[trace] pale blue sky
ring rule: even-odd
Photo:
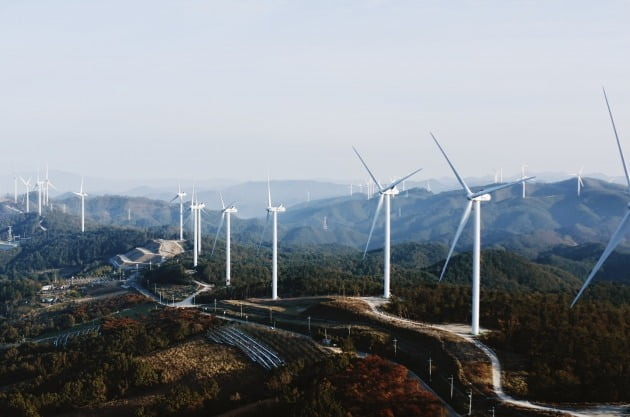
[[[434,129],[464,175],[484,175],[499,167],[514,175],[523,162],[536,171],[576,171],[583,164],[586,172],[622,173],[600,90],[602,83],[607,87],[627,153],[630,158],[630,2],[621,1],[494,1],[238,1],[46,1],[0,0],[0,136],[4,145],[2,172],[10,173],[14,165],[30,172],[49,161],[50,167],[94,176],[148,178],[158,177],[260,179],[269,171],[276,178],[353,178],[365,176],[350,147],[355,144],[380,177],[400,175],[421,165],[424,177],[451,175],[427,134]]]

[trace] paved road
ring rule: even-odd
[[[503,391],[501,377],[501,364],[496,354],[487,346],[471,335],[469,326],[457,324],[453,325],[436,325],[423,323],[401,318],[384,312],[379,309],[387,300],[377,297],[364,297],[360,299],[366,302],[370,307],[373,313],[379,316],[384,317],[391,321],[395,321],[409,327],[434,328],[442,330],[461,337],[474,344],[488,356],[492,365],[492,378],[493,388],[498,398],[503,402],[524,408],[550,412],[561,413],[569,416],[580,417],[627,417],[629,412],[630,405],[603,405],[586,408],[574,409],[573,410],[556,408],[535,404],[528,401],[518,400],[508,395]]]

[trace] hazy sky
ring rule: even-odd
[[[273,178],[364,178],[364,173],[350,146],[354,144],[383,179],[423,167],[422,177],[451,175],[427,133],[434,130],[464,175],[484,175],[499,167],[514,175],[523,162],[536,171],[576,171],[584,164],[586,172],[623,174],[601,94],[601,84],[607,88],[625,148],[630,158],[630,2],[624,1],[342,1],[261,1],[158,1],[44,1],[0,0],[0,136],[3,146],[1,172],[9,176],[13,168],[32,171],[48,162],[50,167],[94,176],[148,178],[156,177],[262,179],[269,169]]]

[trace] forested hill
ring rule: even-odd
[[[586,177],[581,196],[577,196],[575,179],[554,183],[533,183],[527,185],[527,198],[521,198],[521,187],[517,186],[495,193],[492,201],[482,204],[482,240],[484,247],[506,248],[533,257],[557,245],[572,246],[587,243],[606,243],[620,220],[627,206],[628,195],[622,186]],[[365,245],[377,203],[376,197],[368,201],[365,194],[356,193],[352,196],[326,198],[295,205],[279,216],[280,245],[338,244],[361,248]],[[458,190],[434,194],[417,187],[392,199],[392,242],[431,242],[448,244],[453,236],[466,202],[462,192]],[[151,199],[114,196],[92,196],[86,200],[86,216],[88,223],[147,228],[168,225],[173,234],[179,223],[179,205]],[[264,225],[265,205],[263,200],[260,210],[260,219],[244,219],[234,216],[232,226],[235,241],[257,243]],[[216,205],[209,204],[202,218],[202,226],[207,234],[214,234],[221,218],[219,211],[210,209]],[[79,213],[79,200],[73,196],[56,201],[57,211],[65,203],[67,212],[75,216]],[[378,221],[371,244],[371,248],[383,247],[383,215]],[[468,250],[472,242],[472,228],[470,224],[464,232],[458,249]],[[185,218],[189,217],[188,202],[185,207]],[[270,240],[271,235],[268,227],[265,240]],[[186,230],[190,230],[190,223],[187,219]]]
[[[125,252],[144,243],[150,238],[154,237],[152,232],[139,229],[122,228],[101,226],[87,229],[85,233],[80,233],[77,228],[72,217],[59,214],[54,214],[43,219],[32,213],[23,217],[22,221],[14,224],[15,233],[24,237],[16,249],[0,252],[0,275],[11,277],[31,276],[35,273],[41,272],[51,269],[59,269],[78,266],[78,270],[104,262],[116,254]]]

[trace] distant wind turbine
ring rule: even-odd
[[[522,189],[522,197],[523,199],[526,198],[526,183],[525,181],[521,181]],[[525,175],[525,170],[527,167],[527,165],[522,165],[521,168],[522,173],[521,180],[527,177]]]
[[[37,193],[38,197],[38,215],[41,216],[42,214],[42,207],[44,198],[44,193],[45,181],[40,180],[38,175],[38,178],[36,182]]]
[[[581,167],[578,173],[574,174],[575,178],[576,176],[577,184],[577,196],[580,197],[581,195],[581,190],[584,186],[583,180],[582,177],[584,167]]]
[[[193,266],[196,267],[198,263],[198,215],[197,217],[198,205],[196,199],[195,189],[193,185],[193,189],[191,197],[191,203],[190,208],[191,212],[193,235]]]
[[[619,244],[622,239],[627,228],[628,222],[630,218],[630,204],[628,204],[628,209],[610,240],[607,246],[581,288],[570,306],[574,306],[606,260]],[[621,160],[628,186],[628,190],[630,191],[630,178],[627,165],[625,160],[620,141],[609,102],[604,88],[602,87],[604,97],[613,130],[618,148]]]
[[[17,174],[14,173],[14,204],[18,205],[17,204],[18,198],[17,199],[18,193],[18,178]]]
[[[263,237],[271,215],[273,218],[273,230],[272,253],[272,299],[275,300],[278,298],[277,293],[277,244],[278,237],[277,235],[278,229],[277,217],[278,213],[286,212],[286,208],[281,204],[277,206],[272,206],[272,201],[270,187],[270,181],[268,177],[268,201],[266,222],[264,227],[259,246],[262,242]]]
[[[169,202],[171,203],[177,199],[179,198],[180,212],[180,227],[179,240],[182,241],[184,240],[183,235],[183,212],[184,198],[187,194],[181,190],[181,185],[179,185],[178,188],[178,192],[173,199]]]
[[[381,186],[364,161],[354,146],[353,150],[372,179],[380,194],[373,221],[363,255],[364,259],[380,212],[384,200],[385,202],[385,225],[384,258],[384,290],[383,297],[387,299],[390,298],[390,241],[391,197],[400,194],[396,186],[421,170],[422,168],[416,170],[406,176],[392,182],[385,187]]]
[[[49,168],[47,163],[46,166],[46,172],[44,182],[45,180],[45,192],[44,205],[48,206],[50,205],[49,200],[49,195],[50,187],[51,187],[56,190],[57,189],[51,181],[50,182],[49,175]]]
[[[31,184],[31,178],[27,179],[29,180],[24,180],[21,176],[20,179],[24,185],[26,191],[25,195],[26,207],[26,213],[30,213],[29,201],[30,203],[30,198],[29,196]]]
[[[454,166],[451,162],[435,136],[431,133],[433,139],[448,163],[460,184],[465,192],[465,196],[468,201],[456,232],[439,279],[442,280],[451,256],[462,232],[470,216],[472,209],[475,213],[474,220],[474,239],[472,269],[472,316],[471,333],[475,336],[479,334],[479,316],[480,294],[480,255],[481,215],[481,202],[490,201],[491,197],[490,193],[524,182],[534,177],[526,177],[514,182],[495,186],[476,192],[472,192]]]
[[[81,200],[81,232],[83,233],[85,230],[85,197],[89,195],[88,194],[84,192],[84,186],[83,177],[81,180],[80,192],[74,192],[74,194],[78,196]]]
[[[223,199],[221,193],[219,193],[220,198],[222,207],[222,214],[220,223],[218,227],[212,249],[211,256],[214,252],[220,231],[225,220],[226,226],[226,286],[230,286],[231,280],[231,215],[239,212],[232,202],[227,208]]]

